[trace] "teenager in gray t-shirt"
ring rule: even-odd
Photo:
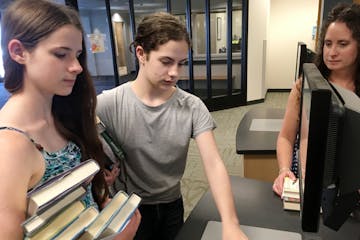
[[[104,92],[98,96],[98,102],[97,113],[107,128],[109,132],[113,133],[115,140],[125,151],[127,160],[125,164],[128,178],[127,185],[129,191],[139,193],[143,199],[142,202],[151,204],[171,202],[177,199],[181,196],[180,187],[180,181],[185,169],[186,160],[190,139],[205,131],[215,129],[215,124],[212,117],[203,102],[197,97],[177,88],[172,96],[164,103],[158,106],[153,107],[145,105],[135,94],[131,88],[131,81],[116,88]]]
[[[187,59],[190,42],[189,37],[184,26],[178,19],[167,13],[157,13],[145,17],[138,26],[137,33],[133,44],[139,64],[139,71],[136,79],[99,95],[98,100],[97,114],[107,127],[110,132],[126,153],[127,188],[129,192],[136,191],[144,200],[139,208],[142,218],[138,231],[135,238],[143,240],[150,239],[174,239],[183,223],[183,206],[180,189],[180,180],[184,172],[190,139],[194,138],[198,147],[203,163],[206,175],[223,223],[223,239],[230,240],[237,240],[248,239],[241,231],[236,213],[229,179],[226,169],[218,151],[213,133],[215,126],[213,119],[206,107],[200,99],[176,87],[180,72]]]

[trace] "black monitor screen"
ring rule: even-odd
[[[303,71],[302,67],[303,65],[303,63],[307,62],[307,48],[306,44],[302,42],[298,42],[297,49],[296,67],[295,70],[295,81],[299,78]]]
[[[323,223],[334,230],[338,230],[354,208],[359,195],[356,189],[360,188],[360,184],[355,181],[356,177],[352,175],[351,179],[347,176],[343,176],[343,173],[356,166],[353,162],[360,156],[360,151],[358,145],[360,141],[360,130],[356,138],[351,140],[358,140],[356,144],[346,140],[347,148],[344,147],[344,139],[348,139],[346,121],[350,121],[353,124],[358,125],[357,129],[360,129],[360,103],[354,107],[358,109],[353,117],[349,117],[347,105],[339,92],[326,80],[322,76],[317,67],[313,64],[304,64],[303,69],[303,74],[302,91],[300,105],[300,122],[299,133],[300,137],[299,158],[301,186],[300,190],[301,200],[301,212],[302,230],[309,232],[318,232],[320,213],[322,208]],[[351,162],[344,166],[344,158],[357,153],[359,153],[353,160],[348,160]],[[360,99],[353,93],[355,101]],[[351,180],[351,187],[346,183]],[[356,178],[360,179],[359,173]],[[345,156],[344,148],[347,151]]]

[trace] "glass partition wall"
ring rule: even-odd
[[[165,0],[55,0],[73,6],[78,9],[85,32],[89,68],[98,93],[105,89],[111,88],[128,81],[136,78],[138,66],[134,53],[129,50],[129,46],[133,39],[137,25],[143,16],[150,13],[161,11],[170,12],[179,18],[186,25],[192,40],[192,48],[189,52],[189,60],[182,72],[178,83],[179,87],[198,96],[203,100],[210,110],[217,110],[246,104],[246,76],[247,30],[248,0]]]
[[[188,30],[192,32],[193,70],[194,89],[191,88],[191,78],[189,74],[186,70],[180,78],[179,84],[182,88],[193,90],[193,93],[199,96],[206,101],[223,96],[229,96],[241,94],[241,54],[242,32],[242,21],[243,13],[241,0],[229,1],[217,1],[213,0],[203,1],[194,1],[190,1],[191,16],[191,29]],[[172,13],[185,21],[189,18],[186,14],[186,7],[184,10],[184,4],[178,1],[173,1],[172,8]]]

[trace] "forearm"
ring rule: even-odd
[[[299,117],[299,109],[300,94],[299,90],[300,86],[300,80],[298,80],[290,92],[285,113],[282,125],[277,141],[277,146],[276,150],[279,170],[283,170],[290,169],[292,164],[293,148],[296,140],[296,136],[298,131]]]
[[[222,221],[225,223],[229,222],[237,224],[239,222],[237,217],[229,176],[226,169],[223,161],[218,151],[212,131],[208,131],[201,134],[196,137],[196,141],[202,158],[205,171],[215,203],[220,214]]]
[[[0,239],[5,239],[12,240],[23,239],[23,231],[21,227],[21,222],[22,224],[23,219],[17,216],[11,212],[4,210],[2,212],[1,210],[0,226],[1,224],[0,233]]]
[[[283,138],[279,137],[278,141],[277,142],[277,157],[279,172],[283,171],[287,169],[291,169],[292,161],[293,148],[293,144],[291,143],[287,140]]]
[[[239,223],[239,221],[236,212],[230,181],[228,174],[222,160],[220,160],[212,167],[211,171],[209,168],[206,172],[211,172],[211,174],[207,174],[208,179],[211,191],[216,205],[221,217],[223,223],[230,222]]]
[[[217,149],[214,137],[212,131],[208,131],[197,136],[196,139],[202,158],[205,170],[213,197],[218,210],[220,214],[223,225],[222,226],[222,240],[245,240],[247,238],[240,228],[231,187],[229,176]]]

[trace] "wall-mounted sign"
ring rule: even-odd
[[[105,41],[106,35],[104,34],[98,33],[95,33],[91,34],[87,34],[87,36],[89,39],[91,50],[92,53],[96,53],[105,52]]]

